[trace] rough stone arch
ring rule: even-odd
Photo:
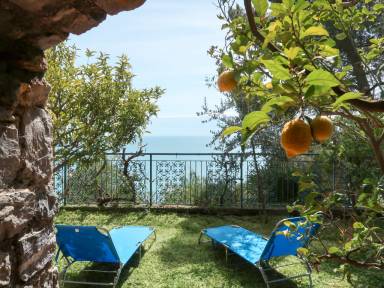
[[[96,26],[106,18],[107,14],[112,15],[139,7],[146,0],[0,0],[0,7],[0,287],[57,287],[57,270],[52,262],[55,249],[55,236],[53,228],[53,218],[57,210],[56,200],[52,187],[52,158],[51,135],[52,127],[50,117],[45,108],[50,88],[49,84],[43,79],[47,66],[43,51],[66,39],[70,33],[81,34]]]

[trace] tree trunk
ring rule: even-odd
[[[348,63],[352,65],[353,69],[353,73],[356,79],[357,86],[358,90],[366,94],[369,89],[370,85],[369,84],[362,60],[359,54],[354,45],[353,40],[348,37],[343,40],[336,40],[337,46],[346,56],[348,60]]]
[[[384,151],[381,147],[380,142],[371,140],[371,145],[375,154],[376,159],[381,170],[383,176],[384,174]]]
[[[254,139],[251,139],[252,153],[253,158],[256,172],[257,182],[258,200],[261,205],[261,209],[263,217],[263,222],[267,224],[267,220],[266,205],[266,198],[263,189],[261,173],[258,163],[257,156],[255,149],[255,146]]]

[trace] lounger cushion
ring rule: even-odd
[[[70,257],[77,261],[103,262],[106,263],[120,263],[119,259],[111,239],[109,236],[99,232],[95,226],[80,226],[60,225],[56,225],[57,233],[56,237],[59,248],[65,256]]]
[[[250,263],[253,264],[257,263],[260,259],[262,253],[268,241],[260,235],[238,226],[226,225],[228,226],[224,226],[209,228],[203,230],[204,233],[215,241],[221,244],[226,246],[232,252],[237,254],[244,259]]]
[[[286,256],[290,255],[297,256],[297,249],[301,247],[305,247],[310,239],[310,237],[314,235],[317,229],[320,227],[319,224],[309,222],[305,218],[301,217],[294,217],[287,219],[291,223],[295,224],[296,230],[293,230],[284,224],[284,221],[280,222],[277,227],[273,232],[262,256],[262,260],[268,260],[274,257]]]
[[[57,233],[56,237],[59,248],[66,257],[70,257],[76,261],[84,261],[106,263],[126,264],[144,241],[154,232],[153,228],[142,226],[127,226],[113,229],[109,231],[98,229],[94,226],[83,226],[61,225],[56,225]]]
[[[121,263],[126,264],[144,241],[154,232],[153,228],[142,226],[127,226],[125,227],[117,228],[110,230],[110,235],[115,247]]]

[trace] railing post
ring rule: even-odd
[[[150,154],[150,199],[149,206],[152,207],[152,200],[153,188],[152,181],[153,183],[152,167],[152,154]]]
[[[240,159],[240,191],[241,195],[240,196],[241,208],[243,208],[243,154],[241,154]]]

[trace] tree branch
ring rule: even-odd
[[[254,19],[254,14],[252,5],[251,0],[244,0],[244,4],[246,12],[251,31],[256,38],[262,43],[264,43],[265,37],[258,31],[256,23]],[[281,52],[276,46],[271,43],[268,43],[267,47],[273,52],[277,52],[281,53]]]
[[[335,260],[341,263],[345,264],[349,264],[355,267],[362,268],[373,268],[381,270],[384,269],[384,264],[377,263],[373,262],[363,262],[351,259],[341,256],[326,254],[325,255],[317,256],[318,259],[330,259]]]

